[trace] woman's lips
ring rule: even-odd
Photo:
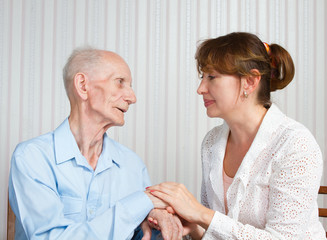
[[[204,104],[206,108],[207,107],[214,103],[216,101],[212,100],[204,100]]]

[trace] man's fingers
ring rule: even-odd
[[[150,226],[148,224],[145,220],[141,225],[142,231],[143,231],[143,235],[142,240],[151,240],[151,235],[152,235]]]
[[[163,210],[159,210],[161,211],[156,213],[160,213],[160,218],[156,218],[154,219],[158,220],[158,225],[160,228],[162,236],[164,240],[171,240],[175,239],[173,237],[174,232],[173,228],[172,219],[171,215]]]
[[[170,206],[169,205],[166,209],[168,213],[175,214],[176,214],[176,213],[172,207]]]
[[[172,237],[172,231],[173,233],[172,229],[171,224],[168,219],[168,221],[161,222],[160,226],[163,239],[166,240],[170,240],[172,239],[171,235]]]
[[[176,225],[178,228],[178,239],[181,239],[183,235],[183,231],[184,229],[180,219],[175,215],[173,215],[173,217],[175,221]]]

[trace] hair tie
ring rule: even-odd
[[[268,43],[264,42],[263,43],[268,54],[269,56],[270,54],[270,47]]]
[[[268,54],[271,59],[271,66],[273,69],[277,69],[276,59],[273,57],[271,55],[270,47],[268,43],[264,42],[263,43]]]

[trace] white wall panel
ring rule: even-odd
[[[7,193],[10,157],[15,147],[19,142],[53,130],[69,113],[69,104],[62,84],[62,69],[68,56],[75,47],[89,45],[115,51],[124,57],[130,66],[133,76],[133,85],[138,101],[130,109],[126,116],[125,127],[109,129],[108,133],[113,138],[133,149],[146,162],[153,184],[165,181],[176,181],[184,183],[195,195],[199,197],[201,180],[200,145],[205,134],[213,127],[221,123],[221,119],[209,119],[206,115],[202,100],[196,93],[199,82],[195,66],[194,55],[199,40],[226,34],[232,31],[249,31],[258,35],[264,42],[281,44],[292,54],[296,68],[295,79],[286,89],[273,94],[273,99],[287,115],[301,122],[311,130],[318,142],[326,160],[327,136],[326,79],[327,57],[327,3],[323,0],[154,0],[66,0],[47,1],[26,0],[0,0],[0,84],[0,184],[1,188],[0,203],[0,239],[5,239],[7,206]],[[327,177],[325,173],[323,182],[327,183]]]

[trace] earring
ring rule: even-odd
[[[247,92],[246,91],[242,92],[244,93],[244,97],[247,98],[248,96]]]

